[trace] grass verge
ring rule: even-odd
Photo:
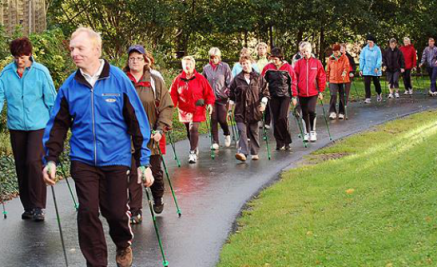
[[[261,192],[259,196],[248,204],[248,208],[238,221],[239,227],[237,232],[231,236],[222,251],[219,267],[238,266],[377,266],[437,266],[437,193],[436,186],[437,176],[436,153],[435,145],[437,141],[437,111],[431,111],[414,115],[379,126],[367,132],[350,137],[332,146],[316,152],[312,156],[318,163],[304,166],[283,173],[282,178],[277,184]]]

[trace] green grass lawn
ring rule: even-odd
[[[346,139],[315,153],[301,167],[283,173],[281,181],[264,191],[255,199],[251,201],[238,222],[239,226],[238,231],[232,235],[222,251],[219,267],[236,266],[244,267],[255,266],[422,266],[437,266],[437,167],[436,162],[437,148],[437,111],[418,114],[385,124],[369,131]]]

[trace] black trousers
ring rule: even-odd
[[[378,76],[363,76],[364,78],[365,88],[366,98],[371,98],[371,83],[372,79],[377,93],[377,94],[381,94],[382,92],[380,83],[379,78]]]
[[[47,189],[42,177],[42,163],[43,149],[42,140],[44,133],[44,129],[33,131],[24,131],[10,130],[10,134],[11,144],[14,156],[18,181],[19,193],[21,202],[25,210],[30,210],[34,208],[39,208],[44,209],[46,206],[46,201]]]
[[[316,129],[316,124],[315,126],[316,120],[316,107],[317,103],[318,95],[314,95],[316,96],[306,97],[299,97],[299,101],[301,108],[302,112],[302,116],[305,123],[305,128],[307,133],[310,131],[315,131]]]
[[[401,75],[403,75],[403,82],[404,84],[405,90],[413,89],[411,78],[411,69],[405,69],[405,72]]]
[[[341,114],[345,114],[345,103],[346,99],[345,92],[345,85],[347,84],[338,84],[330,83],[329,85],[331,97],[330,100],[330,104],[329,113],[333,113],[331,112],[337,113],[337,110],[336,106],[337,102],[337,95],[339,98],[339,113]],[[349,85],[349,90],[350,88],[350,83]]]
[[[143,187],[142,183],[138,184],[138,176],[136,162],[132,157],[132,164],[129,181],[129,205],[131,212],[135,212],[142,209],[143,191]],[[164,193],[164,182],[162,166],[162,159],[160,155],[151,155],[150,158],[151,169],[155,180],[153,184],[150,188],[154,199],[158,199],[163,197]]]
[[[109,227],[109,234],[118,249],[129,247],[133,238],[130,226],[130,214],[128,208],[128,184],[129,168],[125,166],[117,166],[95,167],[76,161],[71,161],[71,175],[75,182],[79,205],[77,220],[78,224],[79,240],[79,244],[88,266],[99,267],[108,265],[107,255],[108,257],[106,242],[102,224],[99,218],[99,211],[107,220]]]
[[[285,145],[289,145],[292,142],[288,119],[289,110],[291,98],[289,97],[271,97],[270,103],[271,115],[273,119],[274,135],[277,145],[277,147],[281,147]]]
[[[213,111],[211,115],[211,129],[214,143],[220,144],[219,143],[219,130],[218,125],[219,123],[222,129],[223,129],[224,135],[230,135],[230,132],[229,127],[227,121],[227,107],[226,102],[220,101],[216,101],[214,107]]]

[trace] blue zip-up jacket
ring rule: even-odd
[[[51,116],[46,128],[43,140],[45,153],[44,162],[52,161],[57,162],[59,157],[63,150],[63,144],[69,128],[72,133],[70,141],[71,152],[69,157],[73,161],[78,161],[88,165],[100,167],[107,166],[131,166],[132,154],[132,143],[135,150],[134,157],[138,166],[149,166],[150,151],[147,147],[150,137],[150,131],[148,119],[141,102],[130,80],[121,70],[105,61],[101,75],[93,87],[88,83],[79,70],[71,75],[60,88]]]
[[[53,107],[56,96],[56,92],[53,81],[47,68],[41,64],[35,62],[28,68],[26,68],[21,79],[17,72],[17,66],[14,62],[7,65],[0,74],[0,113],[2,110],[6,99],[7,105],[7,127],[12,130],[30,131],[44,129],[50,117],[50,111]]]
[[[360,61],[359,59],[360,67],[360,71],[362,71],[364,76],[381,76],[382,74],[381,68],[382,66],[382,53],[380,48],[375,44],[371,49],[368,45],[364,47],[360,55]],[[377,67],[378,71],[376,74],[374,71]]]

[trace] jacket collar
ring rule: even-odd
[[[245,81],[244,72],[242,71],[235,77],[238,79]],[[250,74],[250,79],[253,80],[258,74],[252,69],[251,73]]]
[[[193,76],[188,79],[187,78],[185,71],[182,71],[181,76],[180,75],[181,80],[186,81],[190,81],[194,79],[195,79],[198,74],[196,70],[193,71]]]
[[[126,72],[126,73],[128,77],[131,81],[135,87],[151,87],[151,83],[150,81],[151,79],[150,72],[146,71],[141,78],[137,81],[136,80],[134,76],[132,75],[130,71]]]
[[[100,75],[98,80],[102,80],[108,78],[110,75],[110,65],[104,58],[104,66],[102,71]],[[78,69],[75,74],[74,79],[78,82],[86,86],[91,89],[92,87],[85,78],[82,74],[80,70]]]

